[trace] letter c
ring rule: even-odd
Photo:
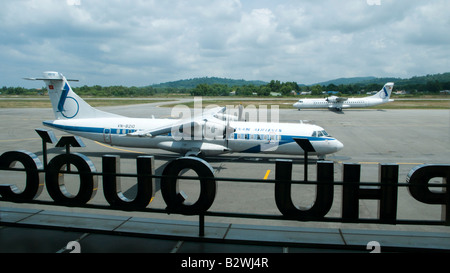
[[[6,152],[0,156],[0,169],[12,169],[18,161],[24,166],[26,174],[26,187],[22,192],[14,185],[0,185],[0,194],[4,200],[15,202],[25,202],[33,200],[39,196],[43,189],[43,172],[38,172],[44,168],[41,162],[35,154],[30,152],[20,150],[22,151],[14,151]]]

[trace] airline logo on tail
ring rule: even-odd
[[[79,105],[76,99],[72,97],[68,96],[69,90],[70,92],[70,88],[67,82],[66,81],[60,97],[57,108],[60,113],[66,118],[69,119],[73,118],[78,114],[79,110]],[[64,106],[67,104],[67,105],[66,109]],[[51,90],[50,86],[52,85],[48,85]]]
[[[62,91],[58,105],[57,109],[61,112],[65,111],[63,107],[67,97],[69,90],[70,90],[66,82],[65,85]]]
[[[389,98],[390,94],[392,91],[393,84],[389,83],[387,83],[383,88],[379,95],[381,99],[384,99]],[[387,87],[389,89],[389,93],[387,89]]]
[[[385,86],[383,89],[383,92],[380,93],[380,97],[383,99],[387,98],[389,96],[387,91]]]

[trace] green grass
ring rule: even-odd
[[[210,100],[203,100],[201,105],[203,108],[209,105],[227,106],[228,105],[237,105],[241,104],[245,107],[252,105],[258,108],[265,105],[269,109],[273,106],[277,105],[281,109],[293,109],[292,104],[299,99],[296,97],[292,97],[292,100],[285,98],[281,99],[269,98],[252,98],[251,100],[244,98],[238,98],[230,100],[224,100],[220,98],[214,98]],[[379,109],[450,109],[450,100],[429,99],[428,97],[425,97],[419,101],[417,98],[413,99],[398,100],[370,108]],[[0,97],[0,108],[51,108],[51,104],[49,99],[45,97]],[[162,100],[158,100],[146,98],[138,99],[117,98],[113,99],[90,98],[86,98],[86,100],[92,107],[129,105],[171,101],[170,97]],[[174,102],[173,104],[164,105],[164,107],[173,107],[176,105],[185,105],[191,108],[196,106],[194,102],[182,103],[178,103]]]

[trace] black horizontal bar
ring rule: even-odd
[[[130,173],[114,173],[92,172],[88,172],[70,171],[60,170],[59,173],[66,174],[72,174],[76,175],[83,174],[89,174],[93,175],[102,176],[105,174],[118,176],[123,177],[143,177],[162,178],[167,177],[181,179],[192,180],[209,179],[217,181],[230,182],[257,183],[275,183],[278,181],[274,179],[231,178],[219,177],[184,176],[162,175],[136,174]],[[393,186],[393,183],[373,182],[358,182],[357,184],[360,186],[377,186],[386,185]],[[320,184],[316,181],[295,180],[291,180],[290,183],[294,184],[315,185]],[[1,168],[0,166],[0,171],[27,171],[23,168]],[[330,182],[319,182],[323,185],[331,184],[334,185],[344,185],[345,183],[341,181],[334,181]],[[406,182],[404,183],[396,183],[395,186],[404,187],[412,187],[416,186]],[[427,187],[447,187],[447,184],[428,184]],[[36,171],[45,173],[45,170],[38,170]]]

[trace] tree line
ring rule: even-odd
[[[81,96],[110,97],[146,97],[161,94],[189,94],[193,96],[228,96],[232,95],[243,96],[261,96],[261,97],[273,95],[290,96],[298,95],[302,92],[309,92],[315,96],[321,95],[325,91],[334,91],[339,94],[346,95],[365,93],[371,91],[378,91],[383,87],[384,83],[369,83],[343,84],[337,85],[333,84],[323,85],[318,84],[310,86],[300,85],[294,82],[281,82],[277,80],[273,80],[266,84],[248,84],[231,86],[226,84],[214,83],[213,84],[203,83],[197,84],[194,88],[160,87],[147,86],[143,87],[110,86],[104,87],[98,85],[90,86],[73,87],[74,91]],[[442,90],[450,90],[450,81],[443,82],[436,80],[429,80],[423,83],[395,82],[395,90],[404,90],[408,93],[415,94],[437,94]],[[38,89],[29,89],[21,87],[8,87],[4,86],[0,91],[2,95],[42,95],[47,92],[46,88]]]
[[[224,84],[199,84],[189,92],[193,96],[228,96],[232,94],[240,96],[269,96],[273,93],[278,93],[281,95],[285,96],[289,95],[293,92],[300,92],[300,87],[297,83],[293,82],[288,82],[282,83],[277,80],[272,80],[271,82],[265,85],[256,85],[252,84],[237,86],[231,86]]]
[[[282,82],[272,80],[271,82],[265,85],[258,85],[229,86],[221,84],[200,84],[189,91],[192,96],[228,96],[232,94],[239,96],[268,96],[272,95],[291,96],[299,95],[303,92],[307,92],[314,96],[320,96],[325,92],[332,91],[344,95],[364,94],[371,91],[378,91],[382,89],[384,84],[375,83],[365,84],[358,83],[354,84],[343,84],[337,85],[333,84],[323,85],[318,84],[310,86],[301,85],[301,86],[294,82]],[[410,84],[406,83],[399,83],[394,86],[396,90],[403,90],[410,94],[438,94],[442,90],[450,90],[450,81],[446,82],[432,81],[428,81],[425,83],[414,83]]]
[[[156,95],[157,91],[152,86],[140,87],[131,86],[133,87],[119,86],[111,86],[103,87],[98,85],[90,86],[85,86],[78,87],[72,87],[74,92],[81,96],[109,97],[144,97]],[[4,86],[0,91],[0,94],[5,95],[43,95],[48,92],[45,86],[40,89],[29,89],[21,87],[8,87]]]

